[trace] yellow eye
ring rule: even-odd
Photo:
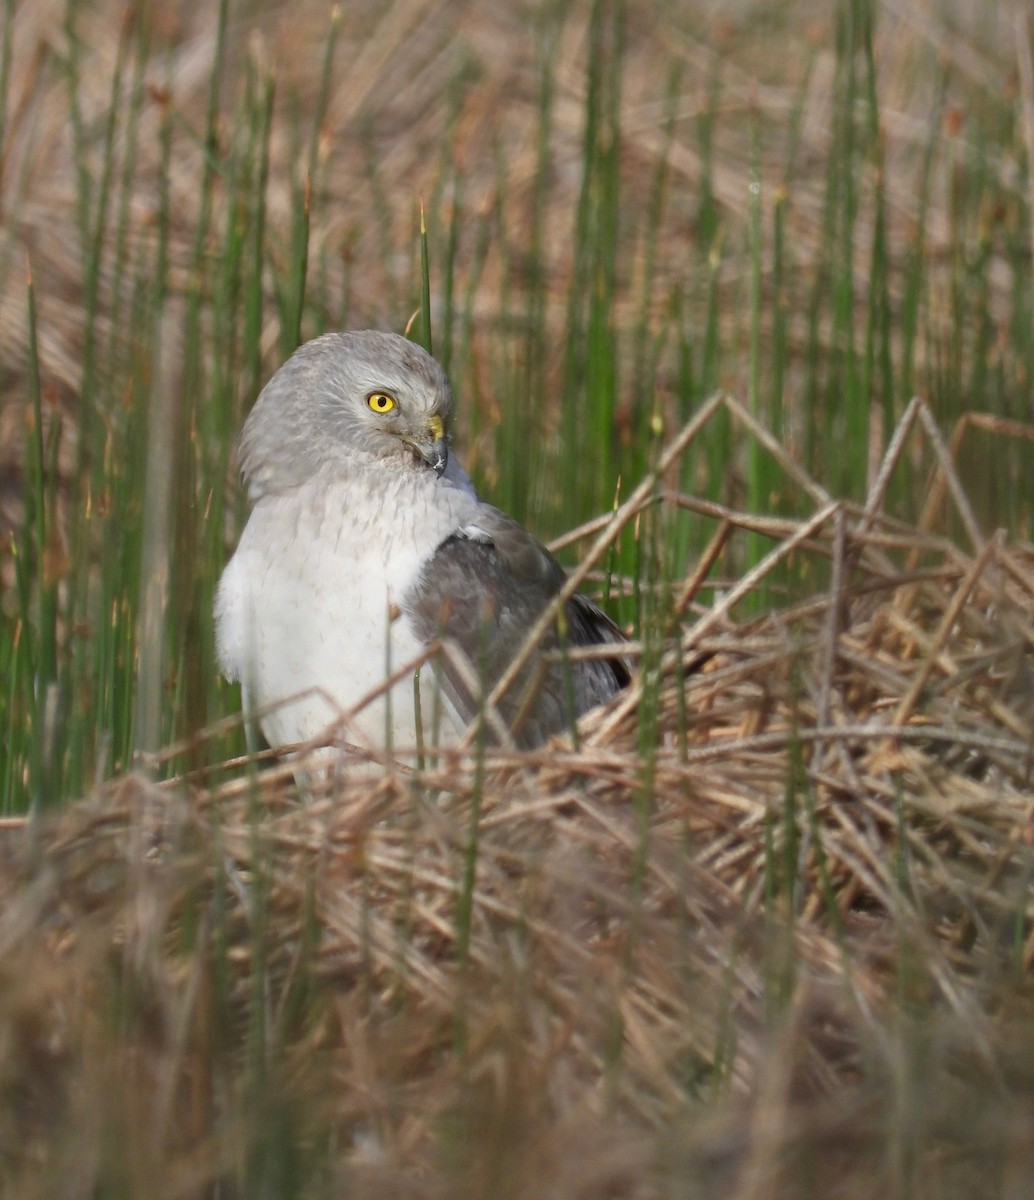
[[[373,392],[367,398],[368,405],[374,412],[382,414],[389,412],[396,407],[396,401],[394,397],[387,393],[383,392]]]

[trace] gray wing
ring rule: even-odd
[[[563,569],[539,541],[498,509],[481,502],[473,521],[440,544],[402,605],[414,623],[419,636],[428,642],[442,635],[460,647],[486,694],[502,676],[539,616],[566,581]],[[630,681],[629,667],[622,657],[576,662],[564,657],[563,648],[621,643],[626,638],[608,616],[579,593],[566,604],[563,634],[554,629],[497,707],[519,746],[533,746],[569,726],[584,712],[610,698]],[[463,718],[470,721],[478,711],[479,695],[470,687],[471,673],[460,671],[445,657],[440,666],[442,685]],[[559,651],[556,662],[546,662],[544,654]]]

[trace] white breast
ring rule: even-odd
[[[471,516],[476,502],[468,492],[437,481],[431,472],[419,471],[385,478],[383,473],[360,472],[349,482],[317,480],[287,495],[262,497],[257,503],[219,585],[215,607],[219,659],[228,678],[241,680],[245,710],[277,705],[260,723],[267,740],[274,746],[310,740],[362,702],[392,672],[419,655],[424,648],[396,607],[438,545]],[[348,740],[398,753],[416,747],[417,735],[413,678],[409,674],[383,697],[364,706],[341,734]],[[437,720],[432,670],[420,672],[424,740]],[[442,733],[455,733],[448,715]]]

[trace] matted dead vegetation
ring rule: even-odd
[[[305,1193],[383,1196],[1021,1196],[1034,1182],[1030,984],[1034,942],[1031,674],[1034,645],[1034,547],[981,536],[930,416],[917,402],[903,421],[863,508],[816,498],[814,515],[793,523],[719,512],[711,552],[674,593],[682,621],[662,647],[636,646],[644,665],[631,690],[584,720],[579,735],[531,752],[448,753],[432,767],[326,780],[300,798],[290,761],[256,772],[237,764],[224,781],[121,779],[52,821],[11,822],[4,840],[0,1076],[12,1097],[0,1135],[10,1195],[49,1195],[50,1182],[71,1171],[83,1196],[117,1183],[131,1194],[204,1196],[319,1161]],[[934,486],[918,526],[885,515],[883,495],[901,453],[922,435],[933,440]],[[736,607],[791,555],[812,558],[829,583],[796,607],[737,621]],[[726,542],[747,527],[770,537],[771,552],[705,607],[695,600]],[[582,572],[648,504],[689,505],[660,468],[600,530]],[[946,498],[975,542],[966,548],[932,529]],[[670,443],[662,469],[691,441],[693,428]]]

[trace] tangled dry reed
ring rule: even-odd
[[[801,477],[816,503],[811,517],[778,523],[720,511],[710,552],[675,589],[671,635],[655,646],[632,643],[643,665],[631,690],[585,720],[578,735],[535,751],[452,752],[426,768],[327,781],[300,799],[290,764],[154,783],[129,775],[53,820],[8,823],[0,923],[0,1074],[11,1097],[0,1139],[9,1194],[40,1195],[71,1171],[85,1196],[116,1179],[134,1195],[208,1195],[258,1177],[269,1184],[299,1147],[321,1147],[321,1176],[303,1194],[570,1196],[798,1196],[807,1179],[822,1181],[814,1195],[1019,1195],[1034,1180],[1030,1014],[1033,937],[1031,764],[1034,547],[981,536],[929,414],[916,402],[896,432],[865,507],[836,504]],[[883,513],[885,488],[905,449],[922,433],[934,447],[935,477],[926,511],[912,527]],[[828,584],[797,606],[736,621],[733,610],[792,554],[823,564]],[[695,598],[740,526],[769,535],[771,552],[704,607]],[[660,469],[610,522],[601,522],[582,571],[645,505],[693,506]],[[937,533],[948,496],[972,545]]]

